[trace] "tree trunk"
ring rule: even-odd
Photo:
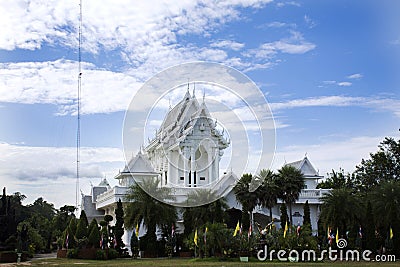
[[[270,207],[269,210],[270,220],[272,221],[273,220],[272,213],[272,207]]]
[[[290,220],[289,224],[292,226],[293,225],[292,222],[292,203],[291,202],[287,204],[289,204],[289,211],[290,215],[289,216]]]

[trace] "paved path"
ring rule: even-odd
[[[44,259],[55,258],[57,257],[57,253],[55,251],[54,253],[40,254],[35,254],[33,258],[31,259],[32,261],[40,259]]]

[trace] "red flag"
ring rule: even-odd
[[[248,240],[252,234],[252,226],[250,223],[248,234]]]
[[[114,248],[118,247],[117,246],[117,241],[115,236],[114,234],[113,243]]]
[[[67,233],[66,239],[65,243],[66,241],[66,247],[68,250],[69,238],[69,234]]]
[[[171,229],[172,228],[171,232],[171,236],[174,236],[175,235],[175,231],[174,224],[172,224],[172,225]]]
[[[301,227],[302,226],[298,225],[296,231],[298,237],[300,235]]]

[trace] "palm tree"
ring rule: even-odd
[[[389,229],[392,228],[392,231],[395,233],[393,237],[393,247],[396,248],[395,253],[400,256],[400,224],[398,223],[400,220],[400,181],[386,181],[377,186],[373,188],[375,189],[371,192],[370,197],[371,202],[373,211],[375,218],[379,218],[376,223],[378,228],[382,231],[388,235]]]
[[[191,207],[184,208],[183,219],[184,219],[185,233],[188,234],[192,232],[192,230],[203,225],[207,223],[222,223],[224,211],[228,208],[225,198],[221,198],[214,201],[210,203],[210,201],[216,199],[215,194],[211,190],[207,189],[202,189],[198,188],[197,190],[189,194],[188,193],[187,205]],[[195,207],[196,203],[208,203],[200,206],[196,206]]]
[[[262,206],[269,209],[269,212],[270,220],[272,220],[272,208],[276,205],[278,196],[278,189],[279,189],[276,182],[276,175],[270,170],[262,169],[257,176],[257,177],[262,183],[258,188],[256,191],[258,196],[259,201]]]
[[[361,205],[359,199],[352,190],[345,188],[341,188],[337,189],[334,189],[329,193],[322,197],[322,202],[320,218],[326,229],[329,226],[337,228],[342,232],[349,230],[351,226],[358,225],[361,218]]]
[[[250,218],[249,216],[257,204],[258,200],[256,192],[250,192],[249,188],[252,180],[252,175],[250,174],[244,174],[240,179],[233,189],[237,200],[241,203],[242,207],[242,219],[243,229],[248,229],[250,224]]]
[[[144,225],[146,225],[147,231],[146,235],[148,236],[150,242],[156,242],[156,228],[158,227],[161,229],[166,226],[170,226],[177,221],[177,213],[176,208],[152,197],[154,195],[158,196],[158,199],[162,199],[166,201],[174,199],[169,188],[161,187],[157,187],[161,180],[157,179],[149,179],[140,183],[140,187],[137,183],[131,186],[126,198],[129,203],[126,210],[125,220],[125,224],[128,228],[132,228],[143,221]],[[148,193],[151,192],[151,195]]]
[[[300,170],[290,165],[285,165],[280,169],[278,171],[278,178],[276,182],[280,192],[278,194],[279,198],[283,200],[289,207],[290,217],[289,215],[290,220],[290,224],[292,224],[292,203],[295,203],[298,199],[301,191],[304,187],[304,177]]]

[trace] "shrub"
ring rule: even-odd
[[[67,258],[74,258],[74,259],[78,257],[78,249],[76,248],[72,249],[69,249],[67,252]]]
[[[118,252],[114,249],[109,249],[108,252],[108,259],[116,259],[118,256]]]
[[[87,230],[87,226],[85,221],[83,220],[85,219],[80,219],[78,223],[77,228],[75,235],[77,239],[81,239],[88,236]]]
[[[89,235],[88,241],[89,246],[97,248],[101,247],[100,246],[100,240],[101,238],[99,228],[97,226],[93,226],[91,231]]]
[[[96,260],[104,260],[106,259],[106,255],[104,250],[97,250],[96,253]]]

